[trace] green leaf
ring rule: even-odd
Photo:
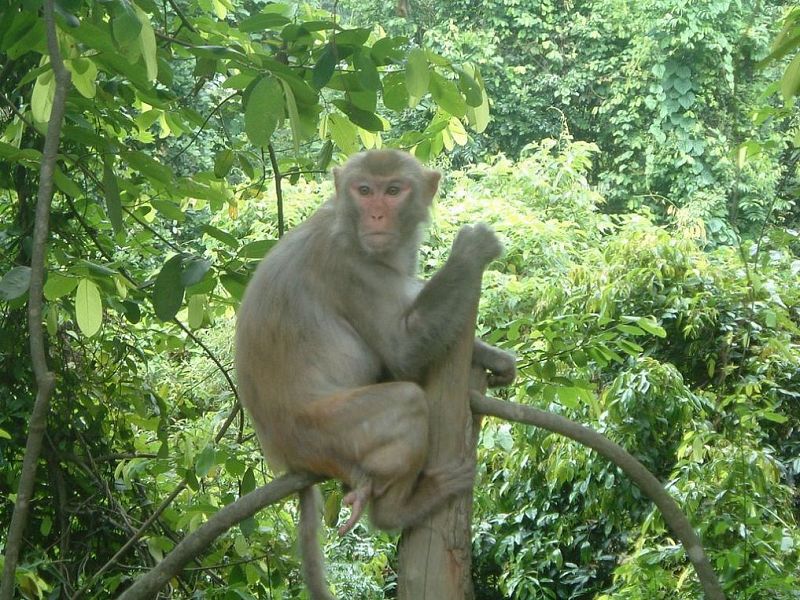
[[[182,268],[180,282],[185,287],[189,287],[201,281],[211,266],[211,261],[193,256],[184,256],[182,263]]]
[[[279,121],[283,116],[284,99],[280,84],[276,78],[268,76],[259,80],[251,90],[246,100],[244,117],[245,121],[245,132],[250,140],[255,146],[262,147],[267,145]]]
[[[323,171],[327,170],[332,158],[333,148],[333,144],[331,140],[326,140],[319,152],[316,159],[315,168],[318,170]]]
[[[138,37],[138,41],[141,53],[145,64],[148,80],[151,82],[157,80],[158,72],[157,49],[155,35],[153,28],[150,22],[149,17],[142,9],[133,4],[135,12],[140,24],[140,31]]]
[[[358,81],[362,87],[368,90],[374,90],[379,88],[381,83],[379,75],[375,64],[372,60],[367,50],[355,54],[353,61]]]
[[[344,30],[334,34],[335,43],[339,46],[361,47],[368,40],[371,33],[371,29],[363,28],[357,28],[355,29]]]
[[[666,338],[666,333],[665,329],[660,326],[655,320],[650,318],[643,317],[641,318],[637,318],[635,322],[642,329],[651,334],[661,338]]]
[[[459,117],[465,116],[468,107],[456,84],[433,71],[430,76],[430,90],[431,94],[438,105],[452,115]]]
[[[49,301],[53,301],[69,294],[76,288],[80,281],[78,278],[66,276],[52,271],[48,273],[46,282],[44,286],[44,297]]]
[[[370,51],[371,56],[376,65],[399,64],[404,60],[405,56],[402,48],[407,45],[408,39],[404,37],[388,37],[377,40],[373,45]]]
[[[102,305],[99,289],[95,283],[88,279],[84,278],[78,283],[75,295],[75,304],[76,318],[78,326],[85,336],[91,337],[97,333],[101,327],[103,314]]]
[[[327,44],[324,49],[312,70],[312,84],[315,88],[320,89],[328,83],[335,72],[335,68],[338,62],[338,57],[336,47],[331,44]]]
[[[384,131],[383,121],[374,113],[360,109],[351,103],[341,99],[333,100],[334,105],[345,113],[351,122],[360,127],[368,131],[375,132]]]
[[[251,33],[263,31],[269,29],[279,29],[292,21],[288,18],[280,14],[261,13],[252,16],[241,21],[238,26],[239,30],[246,33]]]
[[[205,295],[201,294],[196,294],[189,297],[188,302],[188,324],[191,329],[195,330],[201,328],[204,320],[206,300]]]
[[[242,478],[240,489],[240,494],[244,495],[254,490],[256,486],[256,482],[253,470],[252,468],[247,468]]]
[[[47,123],[49,120],[55,92],[55,82],[52,71],[48,70],[37,77],[31,96],[31,111],[34,121],[41,123]]]
[[[292,131],[292,137],[295,154],[299,154],[299,146],[301,138],[301,124],[295,97],[292,89],[289,83],[281,79],[281,83],[283,87],[287,110],[289,117],[290,127]]]
[[[118,184],[117,178],[114,171],[114,157],[108,153],[103,154],[103,188],[106,204],[106,210],[115,233],[120,233],[124,231],[121,199]]]
[[[337,525],[341,507],[342,497],[341,493],[337,490],[328,495],[325,501],[323,515],[324,522],[330,527],[334,527]]]
[[[781,424],[788,422],[788,416],[780,414],[773,411],[767,411],[769,410],[759,413],[761,417],[770,421]]]
[[[788,100],[800,91],[800,54],[797,54],[790,63],[781,79],[780,87],[782,95],[785,100]]]
[[[212,237],[232,248],[237,249],[239,245],[238,239],[232,235],[211,225],[204,225],[202,228],[203,233]]]
[[[213,170],[215,177],[222,179],[228,175],[233,165],[236,156],[233,150],[227,148],[218,152],[215,157]]]
[[[122,151],[120,155],[124,161],[126,161],[131,169],[138,172],[156,182],[162,183],[166,186],[171,187],[174,183],[174,174],[170,168],[160,163],[156,160],[140,151]]]
[[[457,72],[459,76],[459,88],[464,94],[467,104],[472,107],[477,107],[481,105],[483,101],[483,89],[476,79],[464,70],[458,68]]]
[[[271,239],[265,239],[248,243],[240,249],[239,255],[245,258],[250,258],[261,259],[277,242],[277,240]]]
[[[415,48],[409,53],[406,68],[406,82],[408,93],[411,98],[410,103],[412,107],[417,104],[422,97],[427,93],[430,80],[430,72],[425,51],[419,48]]]
[[[120,47],[124,48],[138,40],[140,32],[142,28],[142,24],[131,4],[126,0],[121,0],[114,6],[118,9],[114,11],[111,21],[112,32],[115,40]]]
[[[216,458],[217,454],[215,449],[212,447],[207,445],[198,456],[195,465],[195,472],[198,477],[205,477],[216,463]]]
[[[632,335],[637,336],[645,335],[647,333],[642,329],[632,325],[620,324],[615,327],[621,331]]]
[[[185,288],[181,282],[183,255],[179,254],[172,257],[164,264],[155,281],[151,299],[157,316],[161,321],[169,321],[176,315],[183,301]]]
[[[383,88],[383,102],[386,107],[394,111],[400,112],[406,109],[409,103],[409,96],[406,84],[405,74],[398,72],[385,75],[382,82]]]
[[[185,219],[185,215],[179,206],[169,200],[151,200],[152,206],[163,216],[169,220],[173,220],[179,222],[183,222]]]
[[[5,430],[4,429],[0,429],[0,439],[12,439],[10,434]]]
[[[349,155],[358,151],[359,147],[357,139],[357,129],[347,118],[342,115],[333,113],[328,115],[326,121],[328,130],[333,141],[345,154]]]
[[[17,266],[9,270],[0,281],[0,299],[8,301],[21,297],[28,291],[30,283],[30,277],[31,269],[27,266]]]
[[[93,61],[84,57],[78,57],[73,59],[64,61],[65,67],[70,71],[72,83],[81,95],[88,99],[93,99],[96,95],[96,80],[98,72],[97,67]]]

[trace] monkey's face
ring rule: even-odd
[[[413,201],[414,191],[412,183],[404,177],[379,177],[374,175],[355,178],[349,182],[347,193],[357,210],[358,218],[358,237],[364,249],[371,253],[382,253],[396,248],[406,228],[401,226],[406,207]]]

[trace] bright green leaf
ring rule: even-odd
[[[75,307],[77,324],[85,336],[91,337],[97,333],[101,327],[103,314],[102,303],[98,286],[91,280],[84,278],[78,284],[75,295]]]
[[[409,53],[406,68],[406,84],[412,106],[414,105],[427,93],[430,80],[430,72],[425,51],[419,48],[415,48]]]

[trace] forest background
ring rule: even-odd
[[[25,598],[106,598],[119,592],[219,509],[271,478],[236,399],[230,347],[236,308],[253,268],[282,233],[304,220],[332,191],[326,172],[363,147],[400,146],[446,173],[419,268],[425,274],[439,266],[459,225],[480,220],[493,224],[507,248],[486,274],[478,328],[486,340],[517,352],[520,379],[499,395],[568,416],[618,441],[655,473],[690,516],[731,599],[800,599],[800,346],[800,215],[797,208],[800,131],[794,101],[800,85],[800,8],[783,1],[687,0],[543,0],[269,3],[253,0],[60,0],[54,7],[59,46],[69,78],[46,247],[43,316],[47,368],[56,375],[14,580]],[[698,598],[698,585],[684,554],[651,504],[615,467],[582,446],[539,429],[488,421],[481,430],[474,519],[473,572],[477,599]],[[42,293],[31,272],[43,138],[59,94],[47,50],[42,1],[0,2],[0,524],[5,555],[37,386],[29,345],[27,303]],[[240,523],[170,583],[174,598],[303,598],[295,549],[295,503],[285,503]],[[332,584],[339,598],[392,598],[396,589],[395,539],[363,523],[341,540],[327,528],[325,548]],[[326,522],[338,521],[342,491],[326,483]]]

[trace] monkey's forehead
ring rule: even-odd
[[[420,162],[409,153],[394,149],[381,149],[362,152],[351,157],[343,167],[350,172],[359,171],[381,176],[392,176],[400,174],[415,175],[420,174],[423,168]]]

